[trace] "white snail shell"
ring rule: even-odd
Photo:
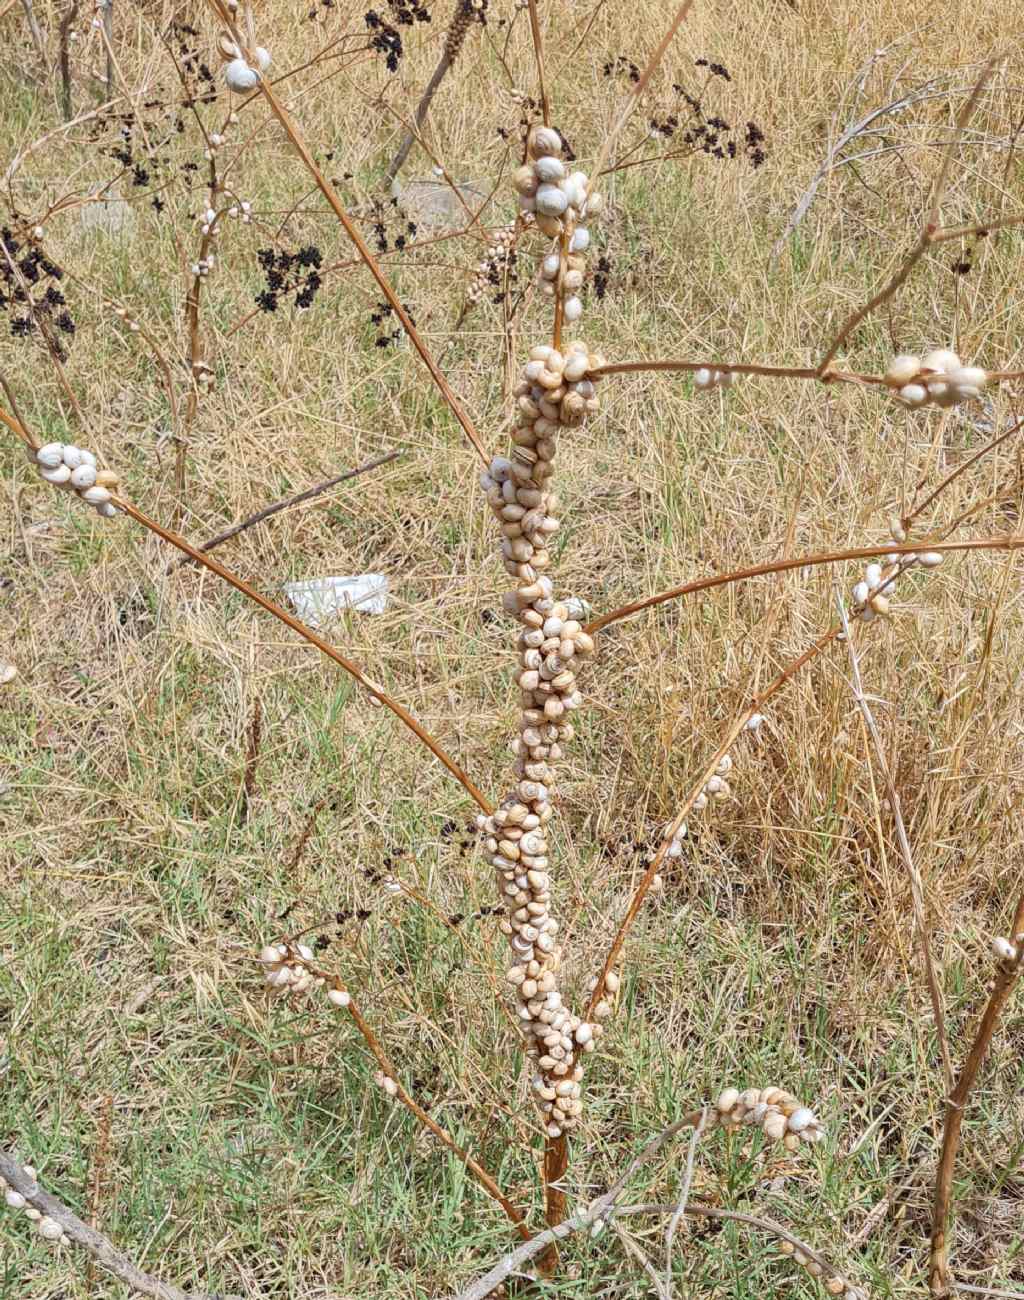
[[[254,88],[259,80],[259,73],[248,65],[244,59],[239,58],[231,60],[225,67],[224,72],[225,82],[229,88],[237,93],[243,93]]]
[[[536,210],[544,216],[556,217],[564,213],[568,205],[568,199],[565,193],[557,186],[544,184],[539,187],[535,198]]]
[[[911,382],[919,373],[921,366],[920,359],[916,356],[909,354],[900,354],[893,358],[885,373],[885,382],[893,387],[899,388]]]
[[[72,471],[64,464],[59,464],[54,468],[40,469],[40,476],[46,481],[55,485],[62,485],[68,483],[70,479]]]
[[[938,372],[947,372],[961,367],[961,361],[957,354],[947,349],[937,349],[928,353],[923,359],[921,368]]]
[[[561,159],[552,155],[545,155],[540,157],[535,161],[533,169],[538,180],[543,183],[551,183],[560,181],[564,178],[566,169]]]
[[[64,445],[60,443],[51,443],[43,446],[35,453],[37,463],[44,468],[55,468],[61,464],[63,460]]]
[[[552,128],[543,126],[534,129],[529,142],[529,152],[534,158],[561,153],[562,146],[560,133]]]
[[[928,397],[928,390],[922,385],[918,383],[911,383],[903,386],[899,391],[899,397],[908,407],[919,407],[925,403]]]
[[[256,47],[253,52],[258,67],[261,72],[265,71],[270,66],[271,60],[271,56],[268,50],[263,47]]]

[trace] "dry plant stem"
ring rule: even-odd
[[[653,1203],[628,1205],[620,1207],[610,1204],[606,1195],[594,1202],[585,1213],[572,1217],[554,1228],[548,1229],[507,1255],[486,1273],[465,1289],[446,1298],[446,1300],[486,1300],[493,1289],[519,1270],[549,1244],[563,1239],[601,1220],[618,1219],[641,1215],[671,1215],[677,1210],[677,1204]],[[774,1221],[701,1203],[687,1203],[683,1213],[687,1217],[734,1222],[766,1233],[781,1241],[790,1243],[822,1268],[823,1274],[832,1275],[839,1273],[830,1260],[784,1226]]]
[[[947,91],[936,94],[925,87],[915,92],[894,100],[871,111],[845,128],[826,155],[790,216],[783,231],[775,241],[769,255],[769,263],[775,263],[786,242],[808,211],[821,184],[835,167],[837,158],[855,138],[870,127],[880,117],[898,112],[920,101],[938,97],[945,98],[952,92]]]
[[[976,107],[982,92],[996,66],[997,60],[993,58],[986,63],[978,80],[958,115],[953,136],[944,152],[941,166],[930,193],[926,218],[917,240],[901,266],[887,284],[865,304],[848,317],[819,363],[818,376],[824,376],[828,371],[831,363],[849,337],[864,319],[893,296],[907,280],[912,269],[924,254],[938,232],[941,205],[947,183],[957,136],[966,126]]]
[[[98,1128],[97,1138],[90,1162],[89,1226],[96,1230],[100,1217],[100,1208],[103,1195],[109,1151],[113,1111],[113,1094],[106,1094],[102,1100],[102,1108]],[[90,1256],[86,1271],[86,1293],[91,1296],[95,1278],[95,1259]]]
[[[550,126],[550,104],[546,88],[544,68],[543,46],[536,0],[529,0],[529,13],[533,46],[537,70],[538,88],[542,114],[542,119],[545,126]]]
[[[885,786],[896,829],[900,851],[909,881],[914,918],[932,1009],[943,1069],[944,1091],[948,1097],[953,1091],[953,1072],[946,1026],[941,981],[934,962],[926,913],[922,878],[914,860],[902,813],[899,795],[888,763],[878,728],[864,692],[857,653],[850,630],[844,602],[839,598],[838,606],[849,655],[854,696],[870,738]]]
[[[33,43],[37,55],[44,70],[47,66],[47,61],[43,39],[34,11],[33,0],[22,0],[22,5]]]
[[[1017,421],[1001,434],[992,439],[974,454],[948,474],[919,506],[902,522],[906,525],[925,511],[932,502],[944,491],[946,487],[984,456],[1024,428],[1024,419]],[[918,483],[918,491],[925,484]]]
[[[677,31],[685,19],[692,5],[692,0],[684,0],[677,10],[671,23],[648,62],[639,79],[632,88],[624,108],[606,136],[600,153],[591,173],[587,188],[588,195],[607,163],[616,142],[662,60]]]
[[[435,384],[485,466],[490,462],[478,432],[448,383],[366,242],[346,211],[338,195],[315,161],[290,116],[267,81],[261,78],[259,88],[292,144],[379,286],[427,368]],[[211,7],[226,24],[239,44],[245,45],[228,13],[217,0],[207,0]]]
[[[979,1027],[966,1062],[946,1105],[941,1155],[937,1174],[933,1205],[929,1286],[933,1296],[945,1296],[953,1285],[949,1273],[949,1254],[947,1232],[951,1202],[953,1173],[967,1100],[988,1050],[1001,1012],[1024,968],[1024,944],[1015,938],[1024,930],[1024,895],[1017,904],[1011,930],[1012,940],[1018,946],[1018,956],[1013,964],[1001,963],[997,969]],[[983,1288],[964,1288],[985,1293]]]
[[[871,559],[883,554],[904,554],[926,549],[941,553],[980,550],[1015,550],[1024,548],[1024,535],[1006,535],[1002,537],[973,539],[956,542],[939,541],[933,542],[922,541],[899,543],[886,541],[874,546],[788,558],[691,581],[644,599],[622,606],[603,615],[586,626],[584,630],[592,636],[609,625],[633,614],[682,596],[759,576],[796,569],[843,562],[854,559]]]
[[[674,838],[697,797],[716,770],[719,762],[730,749],[752,715],[757,712],[809,662],[834,641],[842,629],[836,624],[820,637],[795,660],[790,663],[743,711],[732,723],[723,740],[684,800],[676,816],[666,830],[662,841],[653,859],[642,876],[614,938],[591,996],[585,1016],[590,1017],[597,1004],[604,996],[606,978],[616,962],[655,876],[659,872]]]
[[[389,1060],[371,1028],[352,1000],[347,1007],[347,1012],[386,1076],[393,1080],[397,1089],[395,1096],[439,1141],[455,1154],[494,1200],[500,1205],[525,1241],[532,1240],[523,1215],[505,1195],[489,1173],[444,1130],[432,1118],[404,1089],[393,1066]]]
[[[386,180],[392,181],[404,163],[423,126],[434,95],[449,70],[455,62],[460,52],[468,30],[470,17],[463,9],[462,0],[456,0],[455,10],[448,28],[442,54],[417,106],[414,127],[407,130],[401,144],[386,173]]]
[[[182,537],[149,517],[131,503],[119,497],[114,497],[114,504],[137,522],[208,569],[294,631],[345,670],[376,699],[398,717],[441,762],[486,814],[491,813],[491,805],[458,765],[409,712],[363,673],[361,669],[305,624],[212,558],[193,546]]]
[[[246,530],[285,510],[321,495],[341,483],[371,471],[398,458],[402,453],[396,450],[371,459],[354,468],[345,471],[298,493],[268,506],[227,529],[198,547],[199,551],[208,552]],[[192,561],[187,557],[167,567],[169,572]]]
[[[59,24],[59,64],[61,79],[61,96],[62,110],[65,121],[70,121],[72,114],[72,87],[70,61],[70,32],[77,18],[78,8],[78,0],[71,0]]]
[[[114,60],[112,40],[113,36],[113,0],[98,0],[98,7],[101,11],[102,17],[102,24],[101,29],[106,55],[106,97],[108,102],[112,94],[114,82]]]
[[[142,1271],[107,1238],[87,1225],[60,1201],[43,1190],[35,1180],[27,1177],[21,1165],[5,1151],[0,1150],[0,1176],[33,1207],[57,1222],[71,1241],[85,1249],[98,1265],[138,1293],[152,1297],[156,1300],[241,1300],[237,1297],[218,1296],[200,1292],[187,1292],[169,1283],[164,1282]]]
[[[699,1121],[693,1132],[689,1146],[685,1171],[676,1209],[670,1219],[665,1231],[665,1272],[663,1289],[667,1300],[671,1300],[672,1290],[672,1251],[675,1235],[679,1224],[685,1213],[689,1198],[694,1172],[696,1149],[704,1131],[708,1115],[707,1108],[704,1108]]]

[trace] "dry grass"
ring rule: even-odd
[[[363,1044],[324,1007],[267,1006],[251,956],[263,940],[328,922],[320,960],[343,972],[417,1096],[527,1204],[536,1191],[532,1160],[509,1143],[534,1125],[525,1080],[507,1077],[512,1031],[480,973],[503,970],[490,881],[457,841],[471,806],[398,724],[279,627],[191,567],[166,577],[167,551],[123,521],[105,525],[37,482],[11,440],[0,446],[4,499],[0,645],[21,676],[0,691],[0,1129],[74,1205],[89,1205],[90,1167],[114,1096],[100,1223],[146,1266],[186,1285],[298,1300],[435,1296],[506,1247],[508,1225],[454,1164],[376,1093]],[[938,1057],[902,870],[838,647],[782,694],[757,742],[740,742],[733,800],[692,821],[688,851],[629,941],[620,1007],[594,1070],[568,1190],[585,1198],[604,1186],[636,1143],[726,1082],[782,1082],[816,1105],[832,1133],[813,1161],[760,1163],[739,1145],[709,1145],[693,1193],[763,1207],[830,1251],[877,1292],[921,1293],[927,1256],[927,1176],[898,1194],[844,1259],[872,1208],[935,1160],[942,1102]],[[963,223],[1024,208],[1021,166],[1008,144],[1020,124],[1020,9],[988,0],[925,25],[916,7],[878,1],[797,8],[698,4],[673,48],[645,116],[702,55],[727,63],[733,81],[713,86],[718,112],[765,127],[770,157],[759,171],[699,159],[619,172],[598,243],[613,265],[606,299],[590,302],[582,331],[612,359],[683,356],[812,365],[832,329],[892,271],[918,224],[961,90],[993,49],[1008,55],[957,155],[944,218]],[[333,639],[436,734],[485,792],[503,788],[516,701],[492,526],[475,483],[478,467],[410,349],[374,347],[375,286],[360,270],[327,277],[312,311],[260,315],[231,335],[261,285],[254,255],[286,218],[284,245],[317,242],[329,264],[352,254],[258,102],[241,119],[258,137],[231,174],[258,219],[228,227],[202,298],[201,328],[217,384],[201,401],[188,456],[182,529],[199,541],[273,500],[392,447],[401,460],[235,539],[218,554],[269,593],[291,578],[381,570],[395,591],[387,615],[341,619]],[[980,409],[906,417],[876,392],[746,380],[727,394],[696,397],[684,377],[642,374],[604,381],[602,418],[563,448],[561,585],[601,611],[650,591],[778,554],[791,516],[797,552],[884,539],[888,514],[975,450],[1014,413],[1012,385]],[[894,620],[863,629],[860,663],[890,757],[934,928],[955,1060],[959,1061],[1021,870],[1021,560],[974,554],[902,583]],[[568,970],[577,996],[606,949],[652,840],[747,694],[769,610],[777,611],[761,671],[765,681],[832,621],[834,573],[821,569],[724,589],[610,628],[581,684],[589,697],[559,790],[557,911],[569,920]],[[0,338],[0,363],[32,428],[77,439],[124,472],[132,499],[163,520],[175,510],[168,404],[153,360],[97,295],[129,306],[173,362],[179,402],[187,391],[183,305],[204,191],[167,190],[161,215],[128,183],[131,218],[121,235],[85,226],[81,207],[47,220],[46,248],[76,275],[65,288],[79,327],[64,370],[88,423],[78,425],[37,342]],[[1012,228],[977,243],[968,276],[952,275],[957,243],[933,250],[898,299],[860,330],[843,360],[876,373],[893,350],[956,342],[966,358],[1019,369],[1023,234]],[[961,1279],[1020,1288],[1024,1275],[1021,1008],[1011,1006],[967,1123],[952,1257]],[[282,84],[292,112],[353,207],[369,204],[403,129],[378,98],[409,114],[434,63],[448,8],[411,31],[397,77],[375,56],[328,77],[329,64]],[[485,304],[450,332],[481,245],[468,237],[383,260],[443,369],[494,450],[506,431],[501,309]],[[602,6],[584,46],[559,74],[593,7],[540,4],[553,113],[583,163],[596,156],[629,86],[601,74],[619,53],[643,65],[673,6]],[[488,42],[477,30],[430,110],[430,146],[456,179],[493,185],[520,113],[497,59],[513,5],[492,0]],[[897,92],[934,76],[942,93],[884,125],[887,153],[841,168],[825,185],[776,266],[766,255],[838,128],[886,97],[901,68]],[[680,1252],[688,1287],[741,1297],[814,1284],[728,1226]],[[4,16],[3,159],[60,122],[57,84],[37,82],[19,9]],[[23,218],[115,174],[84,126],[27,158],[12,184]],[[997,493],[964,531],[1020,531],[1019,449],[1013,439],[956,481],[926,522],[934,530]],[[333,33],[361,28],[362,8],[267,5],[257,28],[279,71],[303,64]],[[6,1219],[0,1297],[85,1297],[80,1261],[49,1253]],[[118,67],[153,100],[176,95],[172,66],[153,41],[171,9],[145,3],[116,17]],[[562,1296],[646,1294],[608,1237],[572,1246]],[[387,862],[460,922],[455,931],[367,880]],[[519,11],[505,57],[522,91],[534,86],[528,20]],[[516,356],[550,327],[544,305],[533,302],[516,325]],[[249,726],[258,700],[263,740],[251,799],[244,794]],[[163,152],[174,167],[203,157],[193,124]],[[190,18],[213,65],[212,25],[198,4]],[[902,37],[865,75],[858,108],[849,89],[870,55]],[[501,226],[512,208],[502,187],[482,220]],[[674,1194],[680,1170],[668,1165],[651,1195]],[[321,809],[299,862],[294,853],[314,807]],[[405,175],[431,175],[415,150]],[[120,1293],[97,1277],[92,1300]]]

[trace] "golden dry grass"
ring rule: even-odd
[[[330,920],[321,960],[342,972],[414,1088],[525,1204],[536,1203],[529,1102],[515,1038],[489,989],[505,963],[486,872],[457,842],[471,809],[462,792],[393,719],[282,628],[192,568],[166,576],[167,549],[122,520],[106,524],[41,485],[5,434],[0,656],[21,674],[0,690],[0,1130],[73,1205],[85,1206],[106,1097],[114,1097],[101,1224],[146,1266],[184,1285],[300,1300],[437,1295],[506,1248],[508,1226],[459,1169],[376,1094],[361,1041],[323,1007],[268,1006],[251,956],[263,940]],[[170,361],[181,408],[188,393],[183,305],[205,191],[185,192],[182,163],[205,164],[194,123],[162,147],[165,211],[126,181],[131,218],[119,234],[84,226],[81,205],[46,220],[46,250],[72,272],[64,288],[79,326],[64,370],[86,422],[79,423],[37,341],[2,337],[0,363],[31,428],[86,444],[123,472],[134,501],[197,539],[380,450],[401,448],[402,460],[230,542],[218,555],[269,593],[291,578],[380,570],[392,580],[388,614],[339,620],[332,639],[417,716],[493,796],[507,783],[516,704],[493,527],[476,486],[478,466],[409,347],[375,347],[376,288],[362,270],[329,275],[311,311],[260,314],[232,333],[262,286],[255,250],[316,242],[329,264],[352,254],[259,101],[228,137],[232,182],[258,219],[228,226],[202,297],[201,334],[217,383],[201,400],[188,452],[186,499],[175,502],[168,401],[152,358],[100,298],[135,312]],[[628,943],[620,1008],[588,1080],[588,1113],[569,1180],[574,1198],[600,1190],[637,1142],[725,1083],[784,1082],[818,1108],[832,1133],[820,1156],[777,1164],[710,1141],[695,1189],[794,1223],[878,1293],[922,1294],[929,1182],[943,1100],[935,1036],[912,936],[909,893],[838,648],[819,659],[772,706],[760,740],[738,744],[735,799],[692,821],[689,849]],[[912,240],[956,110],[989,53],[1006,55],[956,153],[943,219],[965,223],[1024,209],[1015,133],[1021,124],[1020,8],[989,2],[935,16],[877,0],[862,5],[695,5],[627,140],[669,109],[672,81],[699,88],[695,57],[722,60],[733,78],[708,90],[715,111],[765,128],[769,159],[759,170],[700,157],[619,172],[596,248],[612,262],[606,298],[590,298],[582,332],[614,360],[666,356],[812,365],[843,318],[887,278]],[[734,569],[779,554],[790,520],[797,553],[883,541],[890,512],[953,469],[1012,417],[1018,384],[976,407],[909,417],[873,391],[751,379],[724,395],[696,396],[685,377],[647,374],[606,380],[601,418],[559,450],[563,532],[556,581],[599,611],[714,569]],[[894,619],[863,629],[859,647],[925,884],[956,1060],[962,1057],[1021,871],[1020,559],[977,553],[901,583]],[[848,590],[859,575],[853,565],[754,581],[660,608],[604,633],[559,794],[557,910],[567,920],[569,985],[578,993],[606,949],[655,837],[748,693],[805,648],[834,617],[834,580]],[[978,240],[968,276],[952,274],[960,243],[941,245],[841,355],[848,367],[878,373],[892,351],[951,343],[988,366],[1020,368],[1021,231]],[[411,28],[396,76],[375,56],[310,69],[282,84],[291,112],[364,226],[402,129],[381,103],[409,115],[436,59],[450,6],[438,3],[434,23]],[[967,1125],[953,1265],[964,1279],[1021,1288],[1024,1185],[1020,1001],[1008,1013]],[[382,260],[443,368],[495,451],[507,437],[502,310],[486,303],[452,331],[481,244],[470,236]],[[428,121],[430,148],[457,179],[494,186],[521,114],[495,49],[525,94],[536,88],[526,14],[492,0],[487,39],[474,30]],[[643,66],[674,6],[602,5],[579,52],[590,3],[540,4],[555,117],[585,167],[618,113],[629,83],[601,70],[620,54]],[[94,141],[82,125],[25,158],[10,186],[22,220],[115,175],[116,120]],[[760,1242],[729,1231],[688,1242],[678,1261],[689,1287],[738,1296],[812,1286]],[[980,502],[961,535],[1020,532],[1019,448],[1012,439],[957,480],[925,521],[935,532]],[[54,83],[36,75],[20,12],[8,12],[2,89],[4,164],[61,121]],[[776,265],[767,254],[839,128],[934,77],[936,92],[846,151],[885,150],[832,174]],[[264,6],[256,23],[279,72],[304,64],[335,35],[362,29],[362,6]],[[157,38],[173,7],[142,3],[116,16],[117,64],[139,100],[171,100],[178,83]],[[6,1217],[0,1297],[85,1296],[81,1259],[48,1253]],[[572,1251],[561,1295],[646,1295],[645,1284],[605,1238]],[[386,863],[460,921],[456,933],[367,880]],[[247,728],[257,699],[264,719],[254,807],[241,816]],[[551,328],[545,304],[532,300],[514,323],[516,358]],[[176,9],[213,67],[214,22],[194,4]],[[514,211],[504,184],[482,218],[497,227]],[[853,1249],[869,1211],[921,1169]],[[430,162],[414,149],[404,176],[431,177]],[[78,67],[101,60],[83,25]],[[154,137],[169,124],[157,107],[142,112]],[[679,1169],[668,1164],[652,1192],[671,1192]],[[301,860],[294,853],[314,808],[321,808]],[[38,6],[46,36],[55,42],[55,12]],[[538,241],[519,255],[525,285]],[[97,1278],[92,1297],[121,1294]]]

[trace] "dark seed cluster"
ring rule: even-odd
[[[372,230],[377,252],[383,254],[393,251],[403,251],[410,238],[415,238],[418,228],[415,222],[408,220],[399,203],[397,197],[392,197],[387,204],[378,199],[374,200],[370,212],[372,219]]]
[[[640,79],[640,70],[634,62],[624,56],[620,55],[613,60],[609,60],[603,66],[603,75],[607,78],[618,76],[623,76],[636,85]]]
[[[735,127],[720,114],[708,111],[704,98],[712,76],[731,82],[731,76],[725,66],[700,57],[695,61],[696,66],[707,69],[708,78],[699,96],[692,94],[680,83],[673,84],[674,105],[661,115],[654,115],[649,120],[650,133],[665,140],[675,140],[692,151],[719,160],[746,159],[755,170],[766,161],[765,135],[754,121],[747,121],[741,138]]]
[[[370,316],[370,322],[375,327],[376,333],[374,344],[378,349],[385,349],[399,342],[403,338],[404,330],[400,323],[394,330],[389,331],[386,326],[390,324],[390,319],[394,313],[391,304],[385,301],[376,303],[375,309]],[[414,326],[415,320],[407,306],[403,305]]]
[[[301,247],[296,253],[266,247],[257,251],[257,259],[264,275],[265,286],[256,297],[257,306],[264,312],[271,313],[277,310],[283,296],[293,295],[293,304],[298,308],[310,308],[323,282],[318,271],[322,265],[322,255],[319,248],[312,244]]]
[[[38,243],[23,245],[8,226],[3,226],[0,235],[6,254],[0,264],[0,309],[10,312],[10,333],[15,338],[27,337],[40,327],[45,331],[53,330],[69,338],[75,334],[76,326],[63,293],[58,284],[63,278],[63,270],[47,257]],[[66,360],[66,351],[53,334],[49,333],[46,341],[59,361]]]

